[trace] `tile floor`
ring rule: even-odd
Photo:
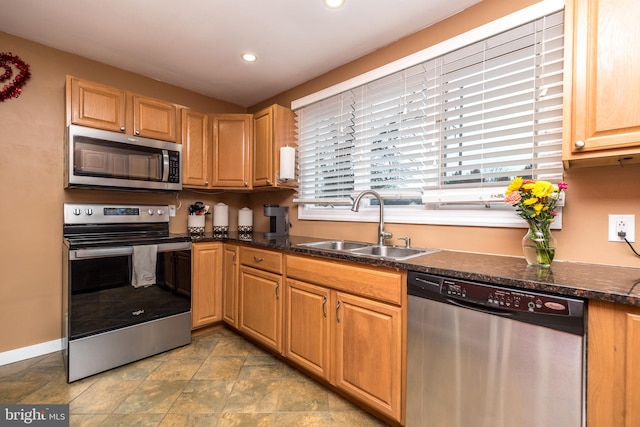
[[[231,331],[221,327],[194,334],[191,345],[180,348],[68,384],[65,378],[62,354],[58,352],[0,367],[0,403],[51,404],[69,404],[70,426],[245,426],[255,427],[260,426],[385,426],[381,422]]]

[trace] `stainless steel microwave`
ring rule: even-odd
[[[84,187],[106,187],[114,189],[127,189],[165,191],[176,191],[182,189],[182,146],[176,143],[131,136],[115,132],[74,125],[69,125],[65,146],[65,188]]]

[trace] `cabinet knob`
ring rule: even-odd
[[[575,142],[574,145],[576,149],[580,149],[584,148],[586,144],[585,143],[583,140],[579,140]]]
[[[249,183],[248,185],[248,182],[244,182],[244,186],[247,187],[248,187]]]
[[[210,185],[209,184],[208,181],[205,181],[204,184],[206,186]]]
[[[139,130],[135,130],[134,134],[135,132],[135,135],[140,135],[140,131]]]
[[[120,126],[120,131],[124,132],[126,130],[124,126],[122,126],[121,128]]]
[[[270,180],[266,180],[266,184],[269,185],[271,185],[271,181]]]

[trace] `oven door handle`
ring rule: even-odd
[[[71,250],[69,254],[69,260],[90,259],[121,256],[128,256],[133,254],[133,246],[123,246],[121,247],[93,248],[89,249],[79,249]],[[190,250],[191,248],[191,242],[177,242],[173,243],[157,244],[157,252],[168,252]]]

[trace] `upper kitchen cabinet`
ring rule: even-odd
[[[137,95],[132,95],[133,113],[133,135],[151,138],[176,142],[177,140],[177,129],[176,124],[178,111],[178,107],[174,104],[150,98]]]
[[[186,108],[181,109],[181,138],[183,146],[183,186],[194,188],[206,188],[210,187],[210,173],[211,163],[210,158],[211,146],[209,134],[209,115],[201,112]]]
[[[177,138],[177,106],[171,103],[131,93],[105,85],[84,80],[71,76],[67,76],[66,85],[67,124],[74,124],[125,133],[131,135],[176,142]]]
[[[212,185],[217,188],[238,189],[249,189],[251,184],[250,153],[252,121],[252,114],[213,114],[212,119],[213,144],[212,163]]]
[[[181,111],[181,118],[183,153],[183,186],[190,188],[215,189],[250,189],[250,158],[249,151],[251,139],[251,114],[208,114],[189,109],[184,107]]]
[[[297,147],[296,130],[296,117],[292,110],[279,105],[273,105],[255,113],[253,119],[254,134],[252,156],[253,154],[253,187],[275,187],[292,188],[296,186],[295,180],[279,180],[280,148],[286,146]]]
[[[640,52],[633,48],[640,38],[640,10],[636,0],[573,0],[566,3],[565,12],[565,128],[563,158],[566,167],[613,165],[640,161],[640,81]]]
[[[67,76],[66,83],[67,113],[67,125],[73,124],[120,132],[126,132],[126,92],[107,86]]]

